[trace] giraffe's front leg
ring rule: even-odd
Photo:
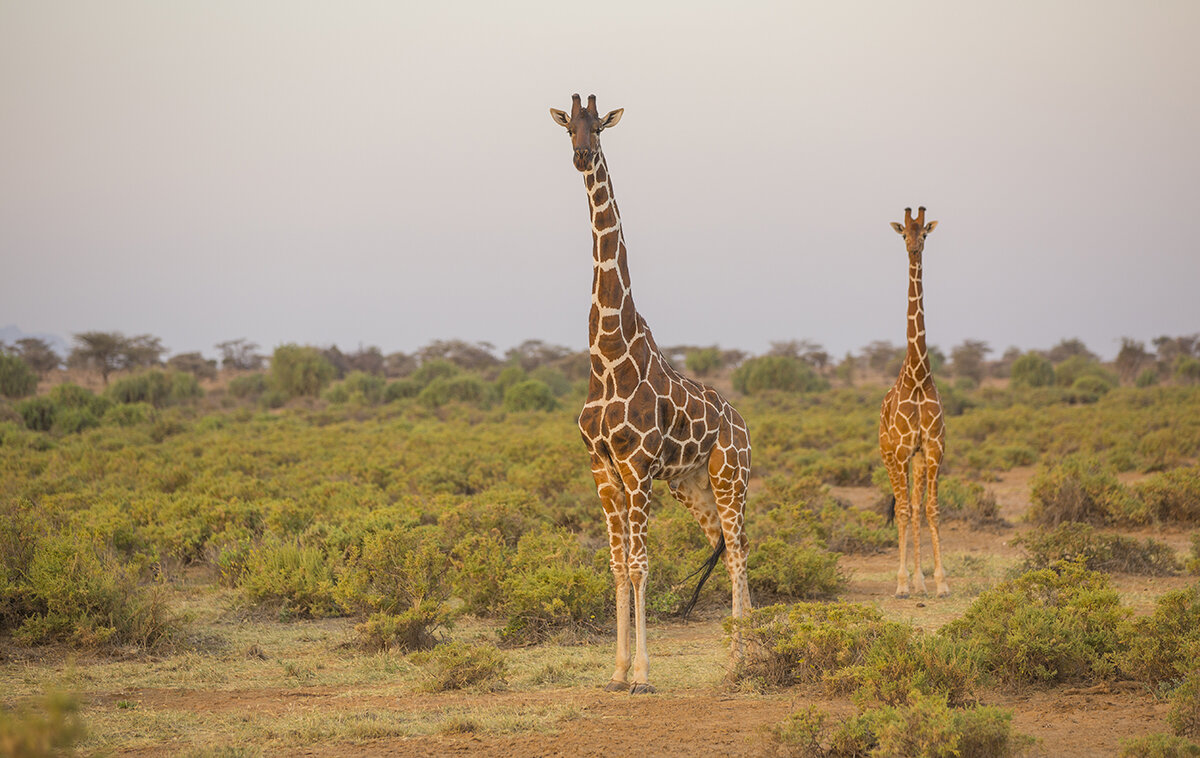
[[[925,500],[926,481],[925,470],[925,455],[923,450],[917,450],[912,457],[912,473],[911,480],[912,486],[910,511],[912,515],[911,524],[913,535],[913,581],[914,591],[923,595],[928,595],[926,583],[921,561],[920,528],[922,504]]]
[[[931,456],[927,467],[928,496],[926,507],[926,514],[930,529],[932,546],[934,558],[934,577],[936,584],[938,597],[944,597],[950,595],[950,590],[946,581],[941,558],[939,526],[939,513],[937,501],[937,478],[940,465],[940,450],[936,457]]]
[[[647,528],[651,480],[649,476],[638,478],[638,474],[633,472],[622,472],[626,485],[626,495],[629,506],[628,512],[629,532],[628,571],[633,597],[635,629],[634,640],[633,675],[629,693],[635,694],[656,692],[648,680],[648,657],[646,619],[646,598],[645,594],[648,575]]]
[[[899,534],[899,567],[897,573],[897,587],[895,595],[898,598],[907,598],[909,593],[906,550],[907,546],[907,530],[910,512],[907,478],[902,464],[894,453],[884,453],[883,457],[895,499],[895,510],[894,514]]]
[[[630,623],[630,582],[628,568],[628,529],[627,506],[621,482],[612,477],[602,461],[593,460],[593,474],[604,510],[610,543],[610,568],[613,574],[616,594],[617,644],[615,669],[610,681],[604,688],[608,691],[629,691],[628,672],[630,661],[629,631]]]

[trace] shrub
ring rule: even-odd
[[[293,344],[286,344],[276,348],[271,359],[270,370],[270,386],[288,397],[307,396],[317,397],[321,391],[335,376],[336,370],[316,347],[303,347]]]
[[[1181,384],[1190,385],[1200,383],[1200,359],[1190,356],[1180,355],[1176,360],[1172,371],[1175,381]]]
[[[693,349],[687,352],[685,358],[685,366],[688,371],[699,376],[705,376],[722,367],[722,354],[719,348],[715,347]]]
[[[49,432],[53,427],[59,411],[58,405],[49,396],[42,396],[25,399],[19,402],[16,407],[26,428],[34,431]]]
[[[733,372],[732,381],[734,388],[741,393],[750,395],[772,390],[791,392],[811,392],[828,389],[828,382],[817,375],[810,366],[799,359],[787,356],[768,355],[747,360]]]
[[[538,380],[524,380],[511,385],[504,391],[503,400],[503,406],[506,411],[515,412],[543,410],[547,411],[554,410],[557,406],[557,402],[553,393],[548,385]]]
[[[1100,394],[1119,385],[1119,380],[1115,375],[1105,369],[1091,356],[1079,354],[1070,357],[1054,367],[1055,380],[1058,385],[1064,387],[1074,387],[1080,378],[1091,377],[1099,380],[1106,387]]]
[[[38,375],[19,357],[0,351],[0,395],[11,398],[21,398],[36,392],[38,381]]]
[[[1139,388],[1145,388],[1154,386],[1158,384],[1160,379],[1158,370],[1155,368],[1146,368],[1139,373],[1135,380],[1135,386]]]
[[[40,758],[53,755],[72,754],[75,743],[83,738],[86,732],[82,719],[78,716],[79,704],[76,698],[61,694],[51,694],[42,698],[36,706],[11,710],[0,707],[0,754],[13,758]]]
[[[350,402],[362,405],[377,405],[383,402],[385,391],[386,381],[383,377],[365,373],[360,371],[353,371],[348,376],[334,388],[341,388],[346,394],[346,398],[342,402]]]
[[[1200,524],[1200,466],[1188,466],[1154,474],[1133,485],[1132,490],[1132,497],[1149,516],[1157,520],[1182,524]]]
[[[1118,667],[1129,676],[1142,682],[1155,683],[1174,680],[1188,672],[1200,654],[1200,583],[1187,588],[1168,592],[1158,598],[1154,612],[1151,616],[1136,618],[1122,629],[1125,645],[1118,659]]]
[[[1188,573],[1194,575],[1200,575],[1200,532],[1191,535],[1191,553],[1185,567]]]
[[[147,403],[159,408],[184,402],[202,396],[202,391],[195,376],[185,372],[165,372],[157,370],[152,370],[135,376],[123,378],[109,386],[107,396],[113,401],[119,403]]]
[[[446,605],[451,593],[450,556],[440,543],[437,530],[395,527],[365,536],[361,549],[352,551],[337,588],[336,596],[345,609],[362,614],[376,613],[376,627],[390,626],[394,646],[410,650],[431,648],[438,641],[437,632],[451,624],[453,615]]]
[[[1119,631],[1129,611],[1119,605],[1119,597],[1104,574],[1087,570],[1077,563],[1058,563],[1048,568],[1030,572],[983,592],[961,617],[943,627],[942,634],[966,641],[978,652],[983,669],[1007,685],[1043,682],[1060,682],[1091,675],[1104,675],[1111,672],[1111,658],[1120,646]]]
[[[952,706],[961,706],[971,700],[980,676],[979,666],[974,652],[964,641],[926,633],[903,624],[891,624],[885,626],[868,650],[861,664],[850,666],[826,677],[839,690],[853,690],[856,701],[899,705],[913,702],[918,695],[938,695]]]
[[[1003,525],[1004,521],[999,515],[999,507],[994,493],[985,489],[981,484],[952,477],[941,478],[938,484],[938,502],[940,518],[947,520],[965,520],[976,528]]]
[[[462,373],[462,369],[458,365],[442,359],[425,360],[418,369],[412,373],[409,379],[422,389],[438,379],[449,379]]]
[[[1017,359],[1013,362],[1010,375],[1012,387],[1043,387],[1053,385],[1055,379],[1054,368],[1050,361],[1035,352],[1028,352]]]
[[[1186,676],[1181,684],[1176,688],[1171,697],[1171,709],[1168,715],[1168,722],[1177,736],[1195,738],[1200,738],[1200,669],[1193,669]]]
[[[146,403],[113,404],[104,413],[101,419],[102,424],[124,427],[128,427],[148,422],[156,417],[154,408]]]
[[[267,376],[262,373],[254,373],[233,378],[229,383],[227,389],[230,395],[242,399],[252,399],[258,397],[268,390]]]
[[[389,403],[402,399],[415,397],[419,394],[421,387],[417,382],[408,378],[404,378],[388,383],[385,389],[384,398],[384,402]]]
[[[1183,738],[1159,733],[1155,733],[1134,739],[1122,740],[1120,758],[1187,758],[1200,757],[1200,746]]]
[[[1151,576],[1177,575],[1181,567],[1171,546],[1147,538],[1143,544],[1135,539],[1119,535],[1096,533],[1092,526],[1076,522],[1065,522],[1051,530],[1037,529],[1015,538],[1011,544],[1022,546],[1029,555],[1024,566],[1027,570],[1045,568],[1059,561],[1081,561],[1089,570]]]
[[[754,593],[776,598],[807,599],[834,597],[845,585],[847,580],[838,570],[838,555],[817,547],[791,544],[774,536],[759,542],[750,554],[748,569],[749,586]]]
[[[535,369],[530,373],[529,378],[544,383],[550,390],[555,397],[561,397],[567,394],[571,388],[570,382],[564,373],[556,367],[543,365]]]
[[[22,582],[30,607],[37,610],[23,618],[15,633],[17,638],[32,645],[64,640],[80,646],[124,645],[154,647],[169,640],[177,630],[178,622],[170,616],[159,587],[144,588],[139,584],[137,568],[120,563],[97,539],[80,539],[79,535],[65,534],[38,540]]]
[[[417,397],[420,402],[431,407],[440,407],[452,402],[460,402],[478,405],[485,405],[488,398],[488,389],[484,382],[477,376],[470,374],[464,374],[447,379],[437,378],[424,387]]]
[[[1085,375],[1078,378],[1071,384],[1067,401],[1075,403],[1093,403],[1113,388],[1114,385],[1104,378],[1096,375]]]
[[[340,610],[334,595],[334,575],[328,556],[320,548],[303,546],[294,542],[270,538],[249,551],[239,583],[248,599],[253,603],[280,606],[280,615],[316,618],[338,615]]]
[[[1059,465],[1041,467],[1031,482],[1031,505],[1027,517],[1035,523],[1052,526],[1065,521],[1079,521],[1096,524],[1113,523],[1145,523],[1136,513],[1136,507],[1126,488],[1120,484],[1111,468],[1103,465],[1097,458],[1074,455],[1066,457]]]
[[[86,410],[95,415],[102,416],[112,404],[106,397],[97,395],[87,389],[70,382],[66,382],[51,389],[47,396],[61,408],[70,408]]]
[[[1019,755],[1035,741],[1012,730],[1012,713],[993,707],[979,706],[963,710],[952,710],[937,696],[917,696],[909,703],[863,711],[832,729],[826,727],[827,715],[813,706],[794,714],[786,721],[771,729],[774,738],[789,754],[813,758],[857,758],[864,756],[939,758],[953,756],[957,758],[1006,758]]]
[[[494,647],[482,645],[467,645],[458,641],[438,646],[429,652],[413,654],[411,661],[423,669],[426,675],[425,690],[436,692],[475,687],[492,690],[502,687],[507,670],[507,663],[502,653]]]
[[[726,634],[739,630],[747,647],[742,674],[759,679],[769,686],[789,686],[799,683],[814,683],[843,668],[862,664],[873,644],[894,622],[885,621],[877,609],[853,603],[832,603],[804,602],[791,605],[775,605],[754,609],[742,619],[725,619]]]
[[[592,556],[581,547],[575,535],[561,528],[544,528],[521,537],[508,574],[502,582],[502,595],[506,599],[500,610],[507,616],[507,622],[500,634],[502,639],[513,644],[539,642],[557,633],[596,632],[611,618],[614,600],[611,579],[595,569]]]

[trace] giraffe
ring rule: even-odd
[[[934,576],[939,597],[950,594],[942,566],[938,526],[937,477],[944,450],[944,428],[942,407],[932,375],[926,344],[923,304],[922,255],[926,237],[936,228],[938,221],[925,222],[925,209],[922,205],[915,220],[911,208],[905,208],[905,224],[894,222],[890,225],[904,238],[909,260],[909,274],[906,354],[898,378],[883,400],[879,428],[880,449],[894,495],[894,513],[898,528],[900,556],[896,597],[905,598],[909,593],[906,553],[907,529],[911,513],[913,526],[914,580],[916,592],[927,593],[920,560],[920,506],[927,488],[926,517],[929,525],[934,556]],[[908,465],[911,458],[913,490],[911,502],[909,494]]]
[[[619,123],[623,108],[599,116],[593,94],[584,108],[577,93],[570,113],[550,108],[553,121],[566,128],[573,144],[573,164],[583,175],[589,206],[593,238],[592,291],[588,324],[591,366],[588,395],[578,420],[606,521],[610,545],[610,565],[616,588],[617,641],[616,668],[605,689],[635,694],[655,691],[648,678],[649,662],[646,637],[647,523],[652,480],[666,480],[673,495],[697,519],[714,551],[707,565],[710,571],[723,552],[732,587],[732,616],[740,619],[751,607],[747,575],[748,540],[744,530],[744,504],[750,465],[749,429],[740,415],[716,390],[679,374],[661,353],[646,323],[634,306],[622,227],[599,137],[601,131]],[[630,590],[633,597],[634,635],[633,674],[630,682]],[[730,651],[735,667],[743,653],[741,637],[735,632]]]

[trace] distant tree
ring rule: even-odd
[[[167,350],[162,346],[160,338],[147,334],[132,336],[125,339],[120,351],[121,356],[120,361],[122,369],[132,369],[159,366],[162,362],[162,356]]]
[[[804,362],[821,373],[830,364],[830,356],[819,343],[809,340],[773,341],[767,354],[772,355],[796,358]]]
[[[946,355],[936,346],[928,346],[927,351],[930,363],[930,370],[935,373],[939,373],[946,362]]]
[[[750,395],[769,390],[793,392],[807,392],[828,389],[828,382],[816,374],[811,367],[797,358],[778,355],[766,355],[747,360],[732,374],[732,382],[735,389],[744,394]]]
[[[1098,361],[1099,357],[1095,354],[1091,352],[1081,340],[1076,338],[1062,340],[1059,344],[1052,348],[1046,353],[1046,357],[1054,364],[1058,364],[1065,361],[1070,358],[1078,355],[1082,356],[1090,361]]]
[[[869,368],[873,371],[881,373],[886,372],[889,365],[898,355],[902,358],[905,352],[905,348],[896,346],[887,341],[876,340],[872,342],[863,348],[862,356]]]
[[[854,382],[856,375],[858,361],[853,354],[848,351],[840,362],[836,366],[834,372],[836,377],[846,386],[852,386]]]
[[[999,378],[1011,377],[1013,363],[1022,356],[1023,352],[1019,347],[1011,346],[1005,350],[1000,359],[992,362],[989,371],[992,376]]]
[[[418,367],[419,363],[415,356],[400,352],[389,353],[384,360],[384,368],[385,376],[391,378],[408,376],[414,372]]]
[[[1199,357],[1197,348],[1200,341],[1200,335],[1193,335],[1177,337],[1171,337],[1163,335],[1151,341],[1156,349],[1158,361],[1164,369],[1169,370],[1173,367],[1177,358],[1181,356],[1190,356]]]
[[[1121,337],[1121,348],[1116,358],[1115,365],[1117,371],[1123,381],[1130,382],[1134,381],[1144,366],[1154,362],[1154,356],[1145,349],[1145,344],[1128,337]]]
[[[14,354],[3,352],[0,356],[0,395],[11,398],[20,398],[35,393],[38,382],[38,376],[21,358]]]
[[[38,338],[23,338],[17,341],[14,351],[33,371],[43,376],[50,371],[59,368],[62,364],[62,359],[47,342]]]
[[[476,371],[497,366],[501,362],[493,355],[494,345],[487,342],[470,343],[456,339],[454,340],[437,340],[418,350],[417,356],[421,363],[433,360],[446,360],[468,370]]]
[[[372,346],[364,349],[361,345],[357,351],[346,355],[349,370],[363,373],[374,376],[383,376],[385,372],[385,359],[380,348]]]
[[[320,350],[322,356],[335,369],[335,378],[340,379],[344,377],[348,370],[348,361],[346,357],[335,344],[333,346],[326,348]]]
[[[540,366],[560,360],[570,354],[570,349],[566,347],[548,344],[541,340],[532,339],[524,341],[506,352],[505,357],[507,361],[518,365],[527,372],[534,370]]]
[[[217,361],[213,359],[205,359],[198,351],[174,355],[167,362],[167,366],[176,371],[189,373],[198,378],[215,379],[217,375]]]
[[[1195,384],[1200,383],[1200,359],[1187,355],[1180,354],[1176,359],[1173,368],[1173,375],[1176,381],[1182,384]]]
[[[982,380],[985,372],[984,359],[991,349],[986,342],[977,340],[963,340],[965,341],[951,350],[951,367],[955,377],[969,377],[977,383]]]
[[[257,370],[262,368],[265,357],[257,353],[259,345],[243,338],[217,343],[215,347],[222,356],[221,365],[223,369],[250,370]]]
[[[76,343],[67,360],[68,367],[97,371],[101,374],[103,383],[107,386],[109,374],[122,367],[127,340],[120,332],[104,332],[92,331],[72,335]]]

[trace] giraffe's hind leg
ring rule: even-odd
[[[907,533],[911,510],[908,494],[908,485],[906,473],[907,459],[902,464],[895,452],[884,448],[881,453],[887,470],[895,501],[895,520],[898,528],[899,562],[897,573],[897,588],[895,594],[896,598],[906,598],[909,594],[909,581],[907,567]]]
[[[710,547],[716,548],[722,534],[716,501],[710,486],[707,470],[703,469],[686,477],[669,482],[670,492],[695,518],[703,531]]]
[[[749,444],[715,448],[710,458],[708,473],[726,547],[726,564],[732,587],[732,605],[731,614],[735,621],[749,613],[751,605],[747,568],[749,546],[744,523],[744,512],[746,492],[749,475]],[[740,632],[735,624],[731,642],[732,676],[742,661],[745,651]]]

